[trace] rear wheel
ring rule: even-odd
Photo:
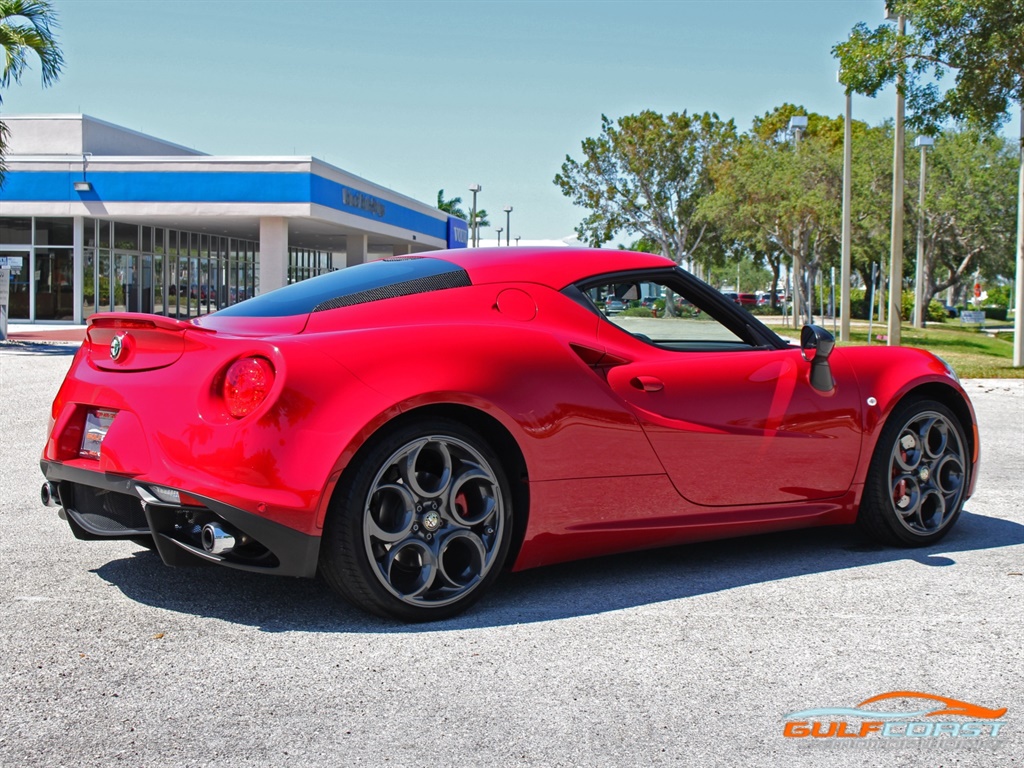
[[[948,407],[936,401],[914,400],[898,407],[890,417],[881,435],[870,466],[858,520],[859,526],[873,538],[895,545],[924,546],[937,542],[949,532],[960,514],[968,485],[969,461],[966,436],[958,418]]]
[[[457,614],[475,602],[498,575],[508,552],[512,529],[511,495],[501,463],[485,441],[474,431],[452,420],[433,419],[406,425],[375,440],[359,453],[340,485],[324,529],[320,570],[329,585],[355,605],[375,614],[410,621],[438,620]]]

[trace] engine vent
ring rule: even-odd
[[[317,312],[393,298],[459,287],[467,287],[472,284],[467,273],[462,269],[427,276],[334,298],[316,305],[312,311]]]

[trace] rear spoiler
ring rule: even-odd
[[[87,328],[108,329],[157,329],[175,331],[197,331],[207,333],[214,333],[213,329],[202,327],[192,322],[155,314],[126,312],[93,313],[87,320]]]

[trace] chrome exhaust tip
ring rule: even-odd
[[[211,522],[203,526],[201,533],[201,540],[204,550],[211,554],[220,555],[231,551],[236,545],[236,539],[234,534],[225,530],[219,523]]]
[[[49,507],[60,507],[60,501],[59,492],[56,485],[47,481],[42,485],[40,493],[41,500],[43,505]]]

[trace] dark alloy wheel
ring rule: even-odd
[[[498,574],[507,555],[512,531],[511,495],[500,460],[478,434],[455,421],[435,419],[404,426],[369,444],[356,458],[341,483],[325,527],[320,570],[328,584],[352,603],[370,612],[410,621],[436,620],[455,615],[476,601]]]
[[[951,529],[958,517],[965,501],[970,463],[966,436],[958,418],[942,403],[929,400],[914,400],[898,407],[889,418],[880,438],[870,466],[857,524],[872,537],[896,545],[923,546],[937,542]]]

